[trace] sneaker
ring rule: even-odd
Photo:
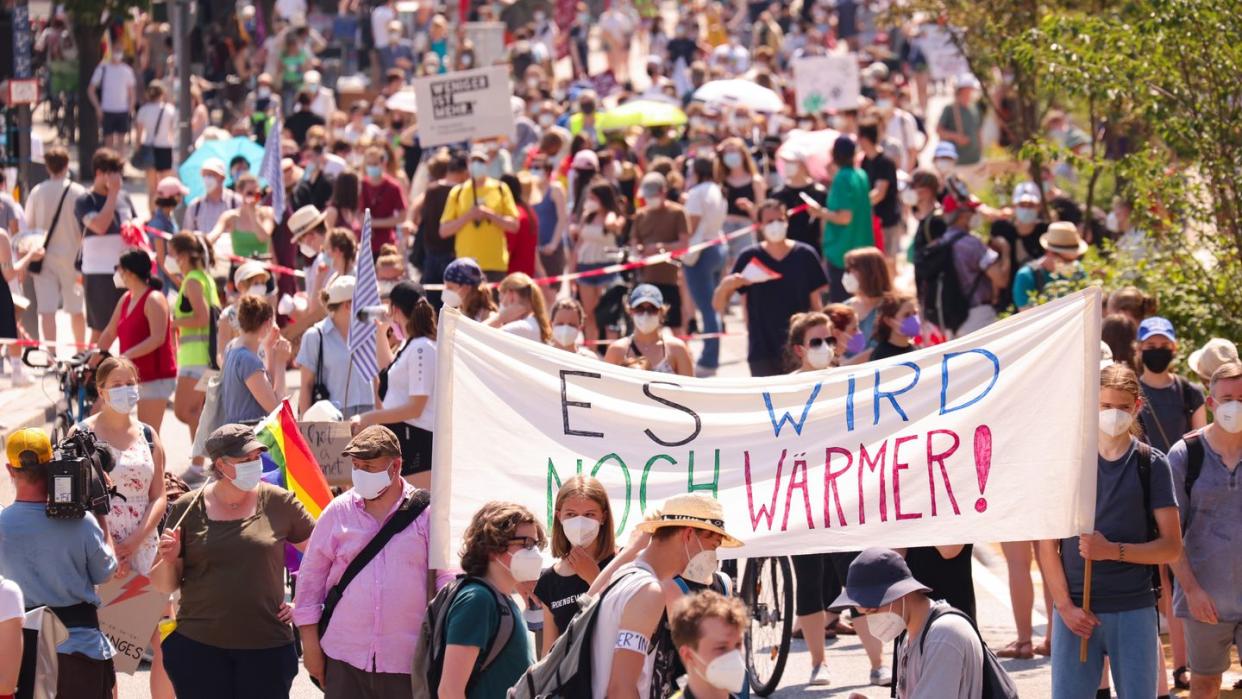
[[[811,686],[826,686],[830,684],[830,680],[826,668],[821,664],[813,667],[810,674],[809,679],[807,684]]]
[[[885,665],[870,671],[870,684],[873,686],[880,686],[887,687],[892,684],[891,670]]]
[[[695,376],[701,378],[708,378],[716,376],[718,370],[715,368],[710,368],[699,365],[695,365]]]

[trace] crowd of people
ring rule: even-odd
[[[420,144],[417,114],[401,98],[413,79],[476,67],[481,54],[452,11],[393,2],[278,0],[271,18],[240,2],[202,41],[203,76],[172,60],[168,28],[141,12],[108,18],[90,94],[105,146],[77,157],[92,179],[76,183],[65,144],[42,149],[47,178],[19,199],[0,196],[0,340],[58,344],[57,313],[69,315],[75,348],[92,348],[98,402],[75,429],[91,430],[115,457],[111,510],[70,522],[44,517],[51,439],[38,428],[8,435],[6,454],[18,501],[0,511],[0,695],[32,696],[36,635],[19,631],[24,610],[46,605],[69,631],[58,648],[60,697],[111,696],[113,646],[99,630],[97,584],[138,572],[171,597],[175,630],[152,636],[152,697],[286,697],[300,664],[330,697],[499,697],[546,680],[538,669],[580,649],[589,663],[579,697],[729,697],[747,692],[742,636],[750,615],[717,565],[716,548],[737,546],[718,502],[700,494],[669,498],[620,543],[605,487],[582,474],[561,485],[550,523],[516,503],[495,501],[473,515],[454,570],[430,569],[430,491],[437,397],[437,319],[444,308],[523,339],[617,366],[710,379],[723,369],[722,338],[741,334],[751,377],[813,372],[888,358],[970,333],[1047,300],[1084,276],[1085,253],[1141,255],[1151,242],[1129,216],[1134,203],[1118,196],[1110,212],[1083,210],[1072,159],[1047,163],[1037,182],[1025,166],[989,167],[1004,84],[988,94],[971,74],[933,81],[917,24],[885,27],[869,2],[693,3],[670,10],[654,2],[577,3],[568,15],[544,3],[463,3],[471,20],[503,22],[515,131],[439,149]],[[1242,451],[1242,364],[1230,338],[1184,348],[1154,299],[1132,287],[1109,289],[1103,322],[1096,532],[1061,541],[1003,542],[1016,638],[994,650],[1000,658],[1050,657],[1053,698],[1166,696],[1183,687],[1196,699],[1216,697],[1242,634],[1242,501],[1235,478]],[[830,680],[895,687],[896,697],[981,697],[990,653],[978,635],[971,544],[795,556],[797,632],[811,652],[810,686],[830,684],[826,638],[857,634],[869,660],[870,675]],[[264,481],[254,426],[292,396],[299,415],[351,422],[352,485],[314,519],[291,493]],[[794,100],[794,62],[837,53],[858,58],[862,76],[858,105],[809,113]],[[237,136],[276,149],[279,174],[259,172],[246,157],[196,159],[196,171],[177,166],[177,87],[191,79],[191,131],[198,150]],[[775,93],[782,110],[696,99],[699,87],[735,77]],[[66,15],[55,14],[37,42],[50,65],[76,53]],[[681,118],[612,128],[609,111],[635,101],[665,105]],[[194,442],[185,463],[167,463],[161,433],[169,405]],[[377,326],[376,380],[356,362],[349,336],[362,318]],[[1043,121],[1047,134],[1072,150],[1084,135],[1072,116],[1056,110]],[[382,310],[353,306],[373,262]],[[13,387],[30,383],[17,342],[4,344]],[[1035,639],[1033,563],[1041,577],[1048,628]],[[286,588],[286,547],[302,552],[294,594]],[[591,73],[592,39],[602,48],[609,81]],[[1095,562],[1090,610],[1084,609],[1084,562]],[[1159,637],[1163,625],[1172,645],[1171,673]],[[634,53],[645,59],[645,76],[633,75]]]

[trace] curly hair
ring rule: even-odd
[[[670,611],[668,623],[674,644],[678,647],[688,646],[695,650],[701,637],[701,626],[704,619],[717,618],[729,626],[744,630],[747,625],[748,614],[745,604],[736,597],[725,597],[709,589],[696,594],[684,596],[678,600]]]
[[[532,524],[536,527],[538,547],[543,548],[547,542],[544,527],[528,509],[518,504],[500,501],[492,501],[481,507],[474,515],[463,536],[463,544],[460,552],[461,568],[467,575],[481,577],[486,574],[492,556],[505,553],[518,527],[524,524]]]

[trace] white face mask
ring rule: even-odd
[[[583,516],[577,516],[561,520],[562,528],[570,544],[577,547],[584,547],[593,542],[597,539],[600,526],[599,521]]]
[[[586,214],[593,214],[599,210],[600,206],[598,201],[594,199],[588,199],[583,202],[582,212]]]
[[[307,243],[305,242],[299,242],[299,251],[305,257],[313,259],[317,257],[318,251]]]
[[[1121,436],[1128,431],[1133,421],[1133,416],[1129,413],[1125,411],[1117,409],[1106,409],[1099,412],[1099,427],[1100,431],[1108,435],[1115,437]]]
[[[1242,431],[1242,401],[1233,400],[1222,403],[1214,412],[1214,423],[1230,434],[1236,434]]]
[[[462,299],[459,293],[454,290],[449,289],[445,289],[442,293],[441,297],[443,305],[450,308],[457,308],[462,304]]]
[[[266,287],[263,283],[255,282],[243,292],[242,296],[250,296],[258,298],[262,298],[266,297]]]
[[[718,566],[716,550],[701,549],[698,553],[691,557],[687,550],[688,562],[681,576],[687,580],[706,585],[710,585]],[[701,548],[702,540],[698,541]]]
[[[887,643],[896,639],[905,630],[906,625],[902,616],[892,611],[886,611],[866,615],[867,627],[871,634],[883,643]],[[904,597],[903,599],[903,611],[904,609]]]
[[[764,237],[767,241],[775,243],[785,241],[787,234],[787,221],[772,221],[764,225],[762,231]]]
[[[918,196],[917,191],[911,188],[907,188],[901,192],[901,199],[904,204],[908,206],[915,206],[918,202]]]
[[[362,497],[367,500],[372,500],[378,497],[392,484],[393,480],[387,469],[378,473],[366,471],[353,467],[351,475],[354,490]]]
[[[181,275],[180,268],[175,257],[167,256],[164,259],[163,264],[164,270],[168,276],[172,277]]]
[[[542,570],[543,564],[542,557],[538,551],[533,548],[529,549],[523,549],[512,555],[508,568],[510,573],[517,582],[530,582],[538,579]]]
[[[654,332],[660,327],[660,319],[657,314],[647,313],[636,313],[633,317],[635,328],[640,332],[646,334]]]
[[[747,672],[745,663],[740,650],[735,649],[713,659],[705,668],[701,674],[704,680],[714,687],[733,693],[740,692],[743,687]],[[703,662],[696,652],[695,657],[701,662]]]
[[[936,159],[932,162],[935,169],[939,174],[944,175],[950,174],[953,171],[956,161],[952,159],[944,158],[940,159]]]
[[[553,326],[552,331],[552,337],[557,344],[564,347],[569,347],[575,345],[578,338],[579,329],[572,325],[563,324]]]
[[[107,390],[108,403],[115,412],[123,414],[128,414],[134,411],[137,406],[140,396],[138,386],[125,385],[111,388]]]
[[[112,278],[115,288],[120,289],[125,289],[126,287],[123,278],[119,269],[114,272]]]
[[[231,479],[234,486],[244,491],[252,491],[256,489],[260,483],[263,472],[262,462],[260,458],[256,460],[239,463],[234,466],[236,476]]]
[[[213,194],[220,187],[220,180],[214,176],[203,176],[203,184],[205,189],[208,194]]]
[[[806,350],[807,363],[817,370],[827,368],[833,359],[834,353],[832,347],[825,344],[818,347],[810,348]]]
[[[847,293],[854,295],[859,291],[860,285],[855,275],[851,271],[844,274],[842,281],[842,286]]]

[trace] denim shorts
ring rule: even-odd
[[[197,366],[191,365],[189,366],[180,366],[178,369],[178,378],[189,378],[197,380],[202,378],[207,369],[207,365],[199,365]]]
[[[140,383],[138,387],[139,391],[140,400],[157,400],[161,399],[166,400],[173,394],[176,384],[176,380],[172,378],[160,379]]]

